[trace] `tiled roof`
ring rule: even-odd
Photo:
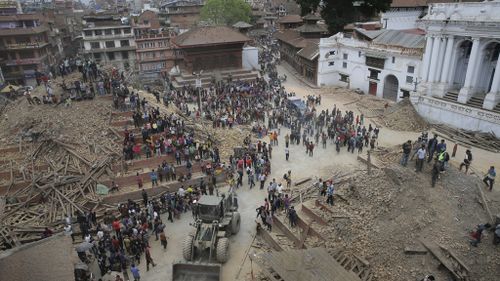
[[[296,30],[302,33],[324,33],[328,32],[327,28],[323,25],[313,24],[307,24],[307,23],[295,29]]]
[[[296,15],[292,14],[293,15],[287,15],[283,17],[282,17],[277,21],[280,23],[299,23],[303,22],[302,17],[301,19],[300,15]]]
[[[306,40],[302,37],[301,37],[299,32],[295,30],[284,30],[286,31],[281,31],[277,32],[274,34],[275,38],[297,48],[304,48],[306,45]]]
[[[319,45],[318,47],[319,40],[311,40],[306,42],[306,46],[304,48],[297,52],[298,55],[310,61],[314,60],[319,54]]]
[[[313,14],[309,14],[305,16],[304,15],[303,20],[314,20],[318,21],[322,19],[322,18]]]
[[[204,27],[196,27],[189,30],[175,37],[172,41],[178,46],[191,46],[214,45],[231,43],[244,42],[251,41],[248,37],[237,31],[231,28],[224,26],[206,26]]]

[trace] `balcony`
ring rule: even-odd
[[[163,57],[145,58],[139,58],[138,56],[137,60],[136,58],[137,62],[144,62],[144,63],[148,62],[161,61],[173,60],[176,58],[173,56],[163,56]]]
[[[25,28],[18,28],[4,29],[0,29],[0,36],[6,36],[23,35],[36,34],[46,32],[50,29],[46,26],[37,26],[39,27]]]
[[[25,65],[29,65],[38,64],[42,63],[42,62],[46,57],[46,55],[44,55],[44,56],[36,58],[30,58],[11,60],[6,60],[5,63],[6,66]]]
[[[8,44],[4,45],[6,46],[0,47],[0,49],[7,50],[14,50],[31,49],[35,49],[44,47],[50,43],[47,42],[34,42],[30,43]]]
[[[133,46],[125,46],[123,47],[104,48],[91,49],[89,50],[84,50],[85,53],[97,53],[108,52],[127,51],[135,51],[137,47]]]

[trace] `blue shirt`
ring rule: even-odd
[[[134,278],[140,278],[139,269],[136,267],[131,267],[131,271],[133,275]]]

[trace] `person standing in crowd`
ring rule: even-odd
[[[425,146],[423,143],[422,145],[417,151],[416,168],[416,172],[422,172],[423,167],[426,155],[426,151]]]
[[[135,264],[132,264],[130,269],[133,277],[134,279],[134,281],[140,281],[140,271],[136,266]]]
[[[406,166],[409,158],[409,156],[411,152],[412,147],[411,142],[411,140],[408,140],[407,142],[402,145],[402,155],[401,164],[402,166]]]

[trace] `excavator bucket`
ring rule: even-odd
[[[177,263],[173,265],[173,281],[220,281],[220,274],[221,268],[220,264],[196,263]]]

